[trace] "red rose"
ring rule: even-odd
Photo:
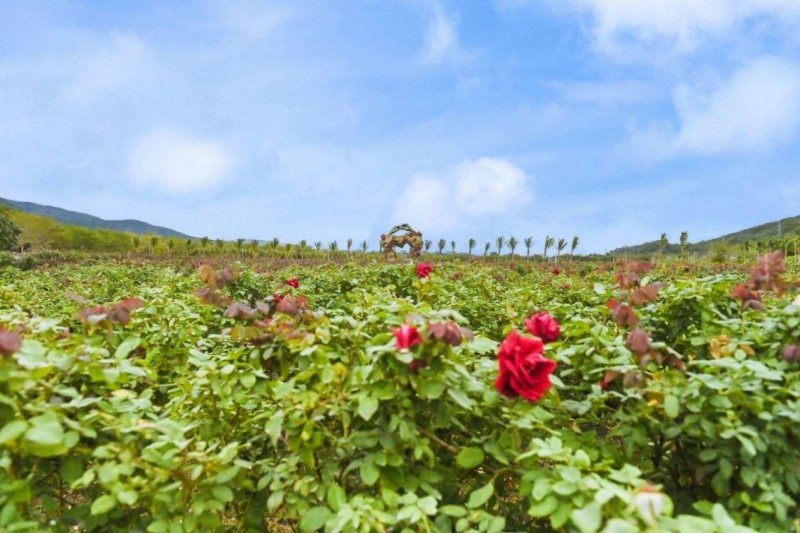
[[[557,276],[560,274],[560,270],[556,267],[554,267],[551,272],[553,274],[551,275]]]
[[[421,343],[422,339],[417,329],[409,324],[404,324],[399,328],[391,328],[392,333],[396,336],[396,346],[399,351],[403,352],[407,352],[414,346]]]
[[[429,264],[425,263],[421,263],[416,266],[416,275],[420,278],[425,278],[429,277],[433,270],[433,266]]]
[[[525,320],[526,327],[531,334],[539,338],[545,342],[553,342],[560,336],[560,325],[546,310],[533,315],[530,319]]]
[[[291,278],[293,279],[286,280],[286,284],[296,289],[299,288],[299,280],[296,278]]]
[[[510,397],[522,396],[533,403],[539,400],[551,386],[550,375],[556,367],[556,363],[543,355],[544,345],[540,339],[520,336],[517,331],[512,331],[500,346],[498,357],[500,370],[496,383],[497,390],[505,396]]]

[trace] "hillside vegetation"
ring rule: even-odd
[[[51,206],[47,206],[30,202],[17,201],[4,198],[0,198],[0,204],[4,204],[22,212],[48,217],[62,223],[92,229],[104,229],[137,234],[153,234],[164,237],[189,238],[190,236],[169,228],[154,225],[134,219],[122,220],[108,220],[82,213]]]

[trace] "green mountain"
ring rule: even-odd
[[[688,244],[687,251],[703,253],[708,251],[716,243],[741,244],[746,242],[757,243],[768,242],[773,244],[786,238],[800,238],[800,215],[770,222],[704,241]],[[611,253],[616,255],[624,253],[631,255],[641,255],[658,253],[659,243],[658,239],[650,242],[615,249]],[[669,254],[679,254],[680,248],[676,236],[670,236],[670,243],[664,251]]]
[[[153,225],[137,220],[107,220],[83,213],[67,210],[62,208],[0,198],[0,203],[24,212],[52,218],[61,223],[93,229],[107,229],[138,234],[153,234],[165,237],[192,238],[188,235],[169,228]]]

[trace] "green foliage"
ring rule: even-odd
[[[257,270],[238,264],[239,273],[202,269],[202,280],[191,269],[104,263],[75,266],[49,266],[29,271],[0,266],[0,326],[24,337],[20,349],[0,359],[0,528],[34,530],[241,531],[582,531],[789,531],[800,526],[795,503],[800,496],[796,470],[800,457],[800,368],[779,356],[784,345],[799,341],[800,305],[790,296],[764,295],[765,311],[744,310],[730,295],[739,273],[676,277],[673,271],[656,270],[640,282],[665,281],[657,297],[637,306],[639,325],[652,338],[648,358],[637,358],[606,302],[612,296],[613,272],[603,265],[574,270],[570,262],[554,277],[545,265],[436,264],[430,277],[418,279],[413,265],[353,264]],[[561,338],[548,345],[546,355],[559,362],[550,391],[536,404],[504,398],[495,390],[498,345],[512,328],[522,331],[532,311],[547,309],[561,324]],[[391,329],[407,322],[422,333],[422,342],[406,352],[398,351]],[[471,328],[476,338],[450,342],[433,334],[440,322]],[[141,298],[142,308],[131,307],[128,323],[119,306],[129,297]],[[211,292],[227,305],[204,305]],[[299,289],[285,282],[297,277]]]
[[[17,246],[17,242],[20,231],[18,227],[14,223],[7,215],[4,211],[0,211],[0,250],[12,250]]]

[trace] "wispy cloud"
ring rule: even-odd
[[[760,19],[781,24],[789,24],[796,28],[800,18],[800,3],[790,0],[657,0],[652,1],[630,0],[571,0],[576,7],[590,11],[593,22],[592,32],[597,46],[601,52],[618,59],[628,59],[641,55],[643,47],[665,47],[677,53],[691,52],[705,39],[724,39],[734,36],[744,23]]]
[[[800,64],[773,57],[764,57],[753,61],[737,70],[725,81],[712,88],[687,85],[680,85],[674,92],[673,101],[679,124],[676,130],[664,125],[654,125],[633,134],[633,144],[643,152],[658,157],[668,157],[685,153],[704,154],[725,154],[768,150],[787,143],[794,139],[800,126]]]
[[[169,193],[190,193],[207,189],[219,184],[227,178],[233,165],[233,156],[225,146],[215,141],[198,138],[188,134],[167,129],[159,129],[148,134],[138,141],[131,154],[130,163],[130,173],[134,183],[159,189]]]
[[[457,26],[457,20],[455,16],[446,12],[442,6],[437,3],[430,9],[421,57],[424,62],[430,64],[437,64],[452,61],[462,61],[465,57],[464,53],[461,48]]]

